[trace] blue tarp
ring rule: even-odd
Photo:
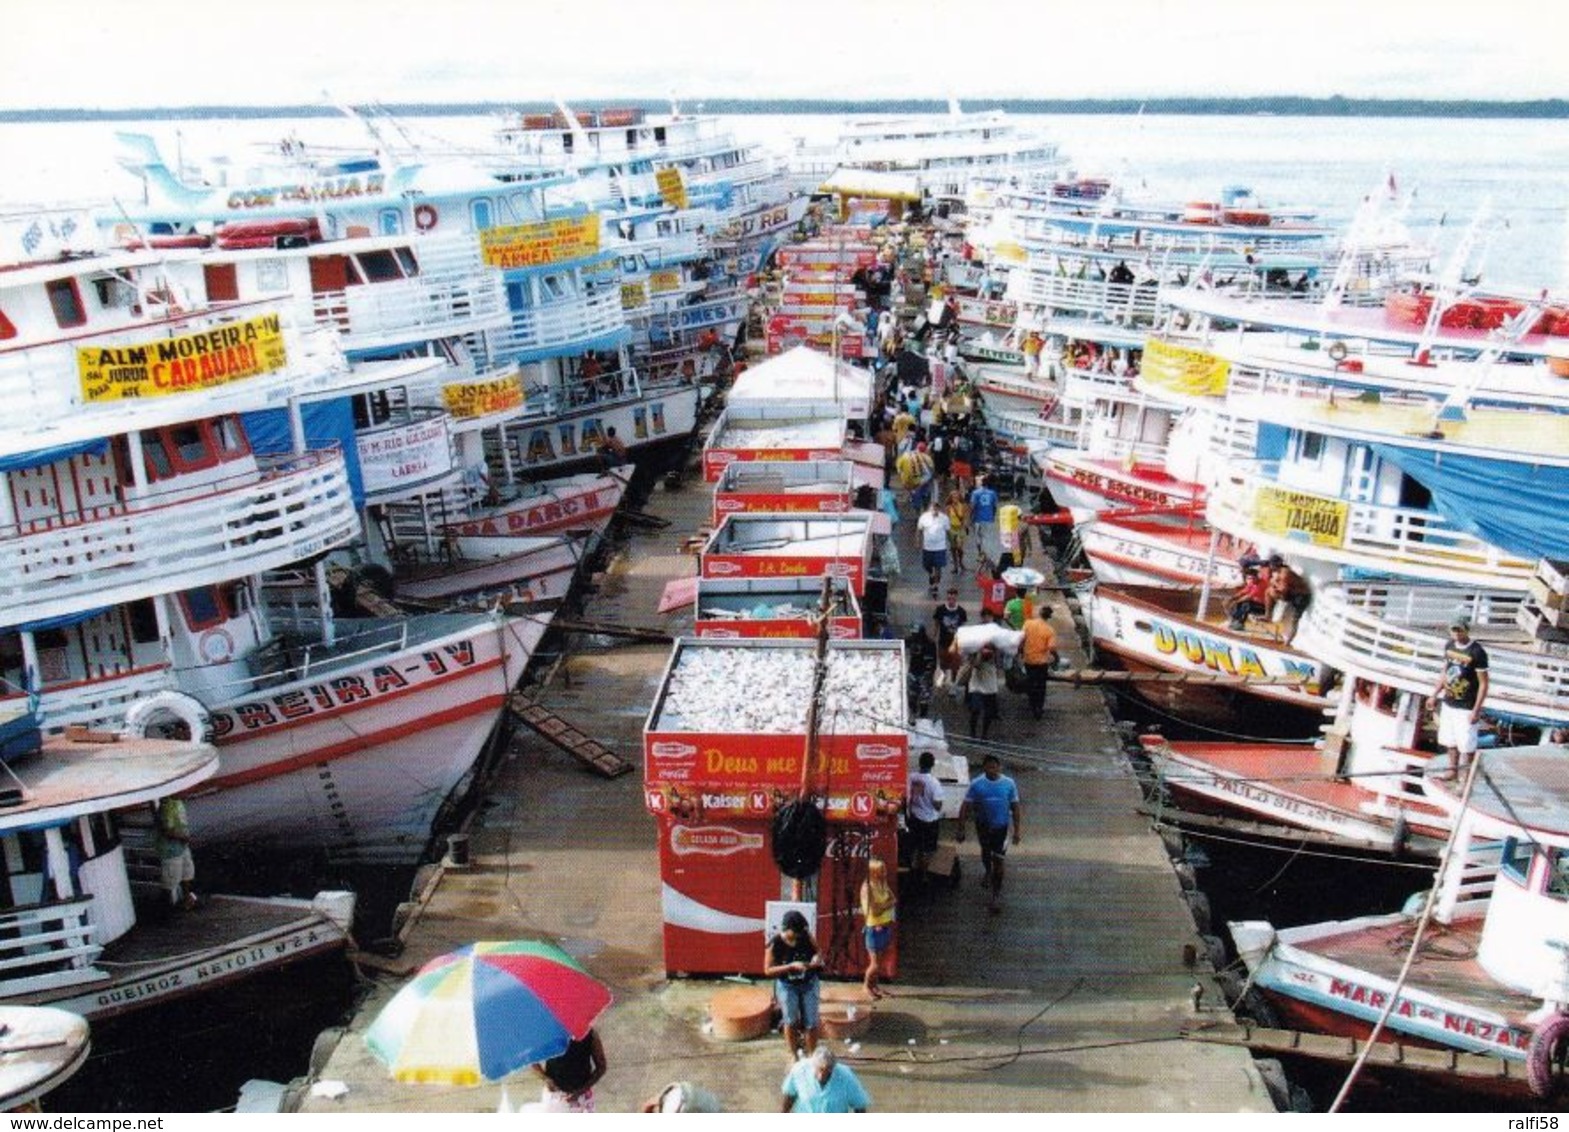
[[[1569,468],[1490,458],[1460,456],[1430,449],[1377,444],[1371,446],[1379,457],[1390,462],[1433,492],[1433,507],[1461,529],[1522,559],[1569,557]]]
[[[29,468],[46,466],[79,454],[102,455],[108,448],[108,440],[100,437],[72,444],[29,451],[0,457],[0,473]]]
[[[107,611],[108,607],[98,607],[24,623],[11,627],[11,631],[22,632],[37,632],[68,627],[91,619]]]
[[[349,397],[330,401],[309,403],[302,409],[307,448],[316,449],[337,445],[344,451],[353,501],[357,509],[363,507],[365,496],[361,471],[358,463],[352,407]],[[270,409],[241,414],[243,425],[253,451],[259,454],[287,454],[295,452],[288,411],[284,409]]]

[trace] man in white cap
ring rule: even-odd
[[[1477,749],[1478,725],[1489,684],[1488,657],[1484,648],[1469,637],[1469,617],[1457,615],[1450,622],[1451,641],[1444,651],[1444,665],[1430,702],[1436,702],[1438,710],[1438,744],[1447,751],[1450,761],[1449,777],[1462,780]]]

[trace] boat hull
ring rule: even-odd
[[[341,863],[398,865],[416,863],[425,852],[438,811],[481,754],[510,692],[549,624],[548,614],[522,618],[473,618],[473,627],[396,652],[384,653],[322,675],[285,683],[212,710],[213,732],[220,754],[219,773],[187,798],[194,846],[279,852],[322,851]]]

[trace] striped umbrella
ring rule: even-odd
[[[504,1077],[524,1067],[562,1054],[571,1040],[583,1037],[612,999],[609,990],[558,947],[540,941],[477,942],[430,961],[388,1002],[365,1035],[366,1044],[399,1081],[467,1086]]]

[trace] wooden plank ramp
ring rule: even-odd
[[[508,708],[516,718],[544,739],[604,777],[613,778],[632,771],[632,765],[598,741],[579,730],[555,712],[524,696],[514,693],[508,700]]]
[[[1374,1042],[1366,1062],[1369,1066],[1461,1078],[1469,1081],[1527,1088],[1526,1063],[1492,1056],[1388,1041]],[[1354,1062],[1368,1044],[1364,1039],[1261,1027],[1245,1022],[1212,1024],[1184,1029],[1181,1036],[1186,1040],[1247,1047],[1257,1054],[1284,1054],[1346,1064]]]

